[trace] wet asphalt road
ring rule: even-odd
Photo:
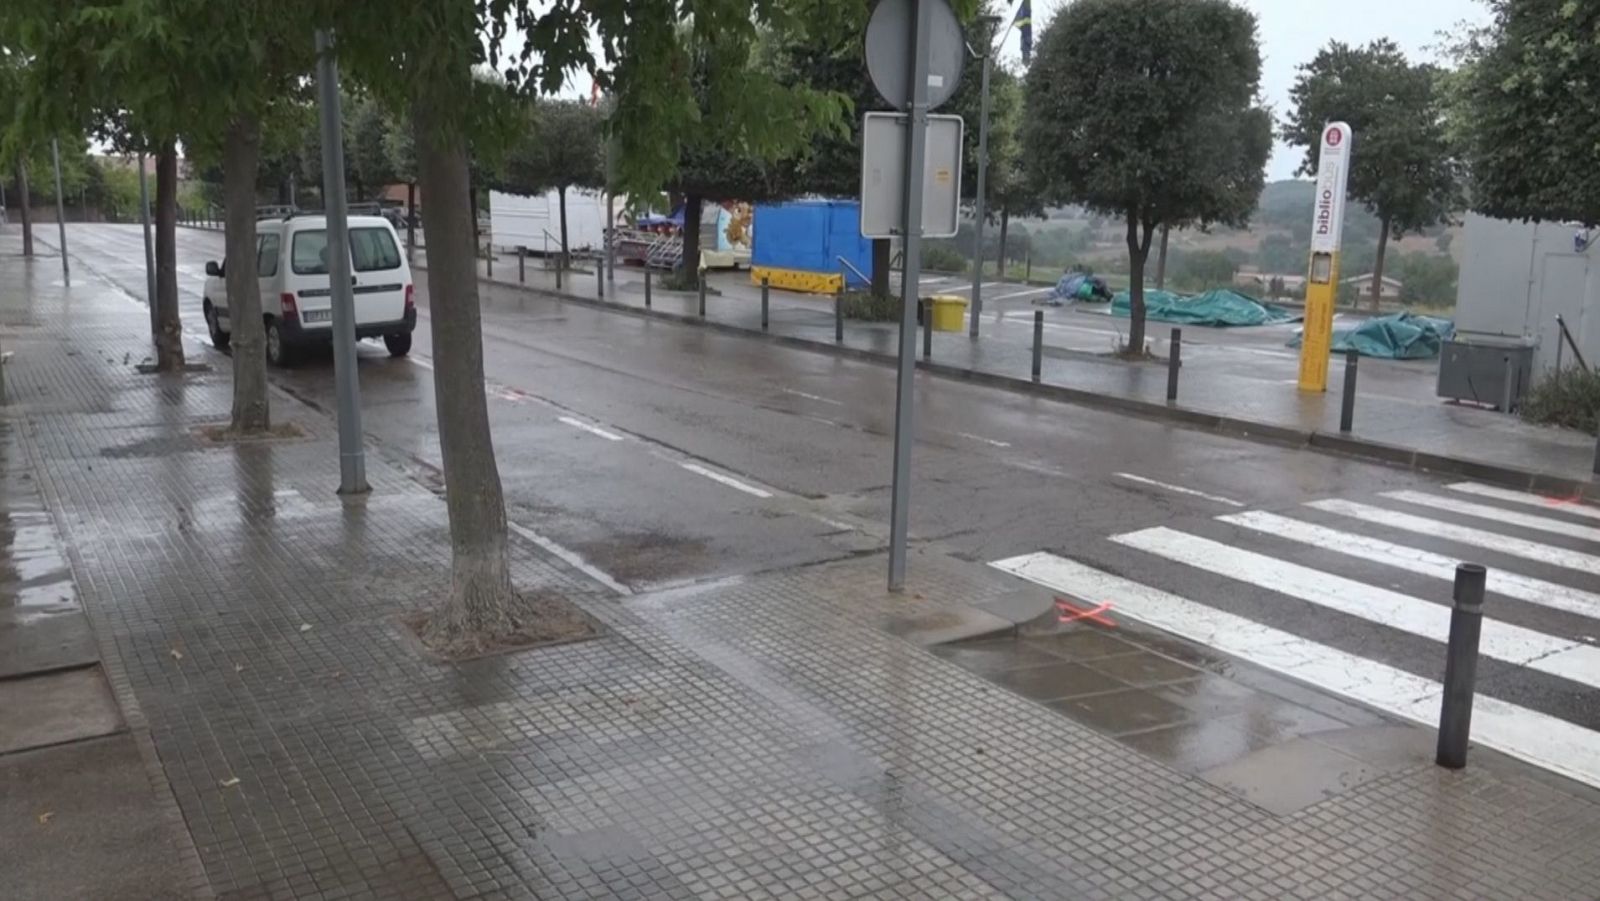
[[[486,374],[497,455],[512,521],[572,551],[632,590],[829,560],[883,548],[888,514],[894,392],[892,368],[708,330],[569,304],[506,287],[482,286]],[[979,562],[1046,550],[1259,618],[1353,653],[1436,677],[1443,653],[1430,642],[1231,580],[1108,541],[1112,535],[1164,525],[1232,544],[1255,538],[1214,518],[1248,507],[1332,523],[1334,518],[1300,506],[1322,498],[1373,500],[1381,492],[1409,488],[1439,492],[1443,479],[1337,457],[1231,439],[919,374],[911,520],[912,535]],[[360,373],[364,423],[372,451],[411,462],[424,478],[438,460],[426,273],[418,272],[416,293],[421,319],[411,359],[392,359],[372,341],[361,346]],[[1482,675],[1504,698],[1600,727],[1593,689],[1491,662]],[[134,226],[71,226],[68,238],[89,267],[138,297],[144,289],[142,244]],[[192,354],[227,365],[207,344],[200,309],[204,262],[222,252],[219,232],[179,230],[181,310]],[[1270,553],[1447,604],[1449,585],[1267,537]],[[327,410],[334,407],[331,353],[272,374],[273,383]],[[1517,610],[1518,624],[1577,641],[1600,630],[1592,620],[1540,606]],[[1365,531],[1443,554],[1462,552],[1436,539],[1373,528]],[[1573,585],[1572,574],[1527,564],[1519,569]],[[1581,549],[1580,540],[1531,533],[1540,540]],[[1493,551],[1482,552],[1484,563],[1503,562]]]

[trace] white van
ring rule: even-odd
[[[286,366],[300,348],[331,342],[332,315],[325,217],[299,214],[257,222],[257,265],[269,363]],[[416,320],[412,274],[392,225],[382,216],[352,216],[348,218],[357,338],[382,337],[392,356],[403,356],[409,352]],[[224,265],[212,260],[206,264],[203,311],[214,346],[224,350],[230,342],[231,328]]]

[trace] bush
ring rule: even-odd
[[[1537,383],[1522,402],[1521,414],[1527,421],[1581,430],[1592,434],[1597,433],[1597,420],[1600,416],[1600,371],[1570,367],[1546,376]]]
[[[957,250],[950,246],[935,244],[928,244],[924,246],[923,260],[923,268],[927,270],[944,272],[963,273],[967,271],[968,263],[966,258]]]
[[[863,291],[851,291],[843,294],[841,301],[844,317],[848,319],[872,322],[894,322],[899,320],[901,311],[900,300],[897,296],[879,296]]]

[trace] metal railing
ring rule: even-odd
[[[1562,367],[1562,351],[1563,345],[1570,346],[1572,352],[1580,367],[1587,369],[1588,365],[1565,323],[1562,315],[1557,314],[1555,318],[1559,329],[1560,337],[1557,343],[1556,360],[1556,370],[1559,371]]]
[[[841,255],[836,258],[843,268],[855,274],[860,281],[870,285],[872,279],[848,260]],[[841,271],[841,275],[845,274]]]

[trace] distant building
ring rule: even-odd
[[[1380,300],[1398,300],[1401,294],[1403,282],[1386,275],[1381,278]],[[1363,297],[1370,298],[1373,275],[1370,271],[1363,274],[1351,276],[1341,280],[1341,284],[1352,285],[1358,290]]]
[[[1306,278],[1304,274],[1265,273],[1251,269],[1236,272],[1233,281],[1236,286],[1242,288],[1248,293],[1260,296],[1271,296],[1275,287],[1281,289],[1279,296],[1295,296],[1303,294]]]

